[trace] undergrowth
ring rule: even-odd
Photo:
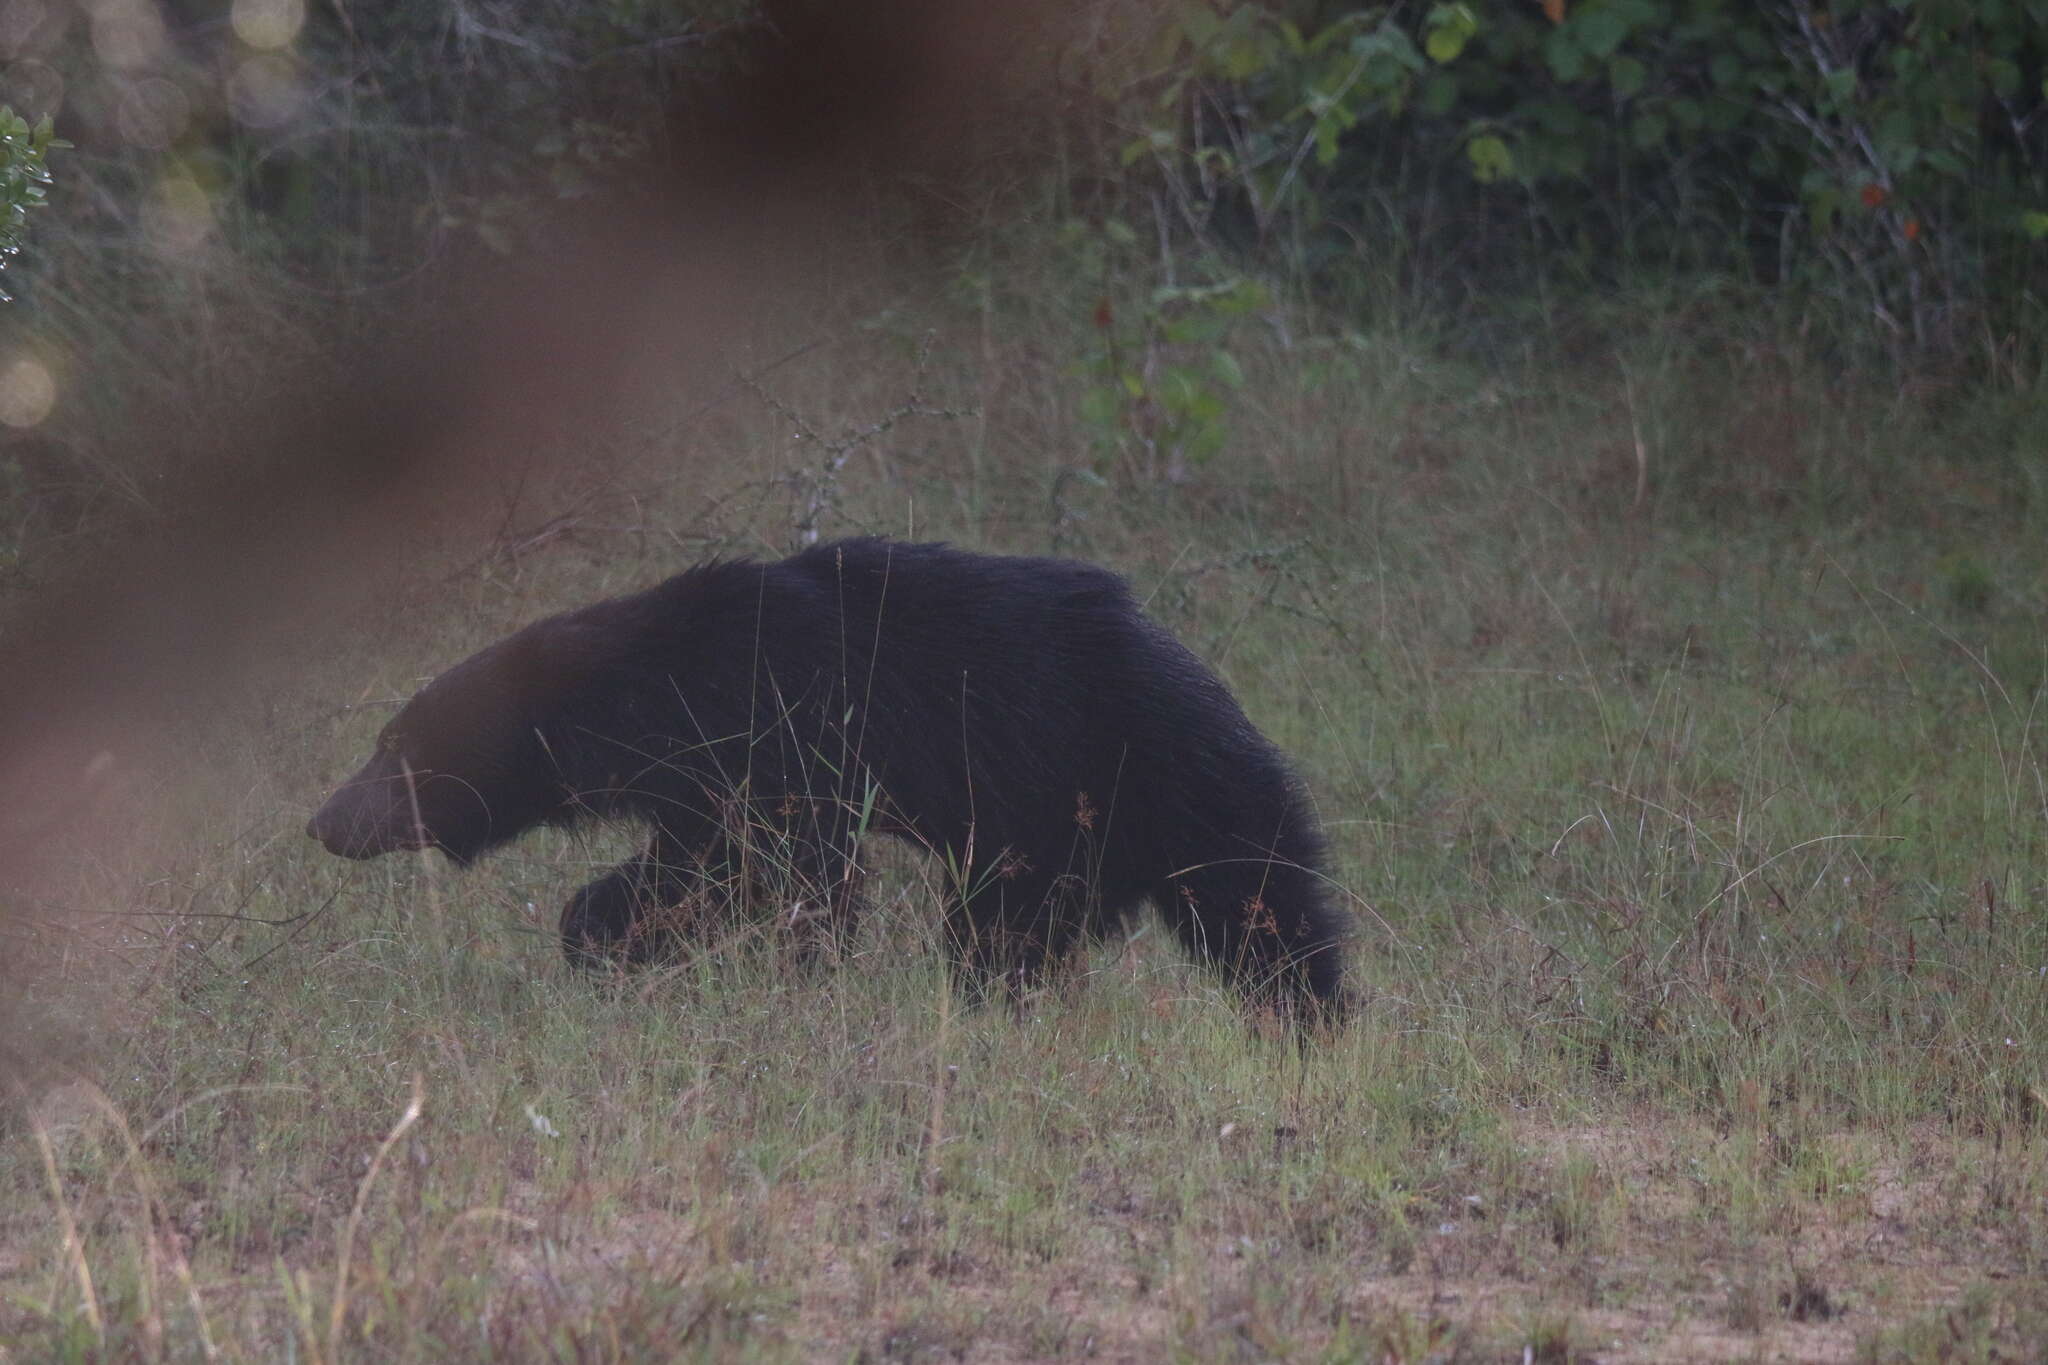
[[[486,555],[422,559],[400,607],[325,625],[223,710],[202,773],[159,774],[132,799],[183,813],[163,840],[106,855],[9,942],[40,965],[17,1006],[49,1042],[10,1102],[0,1157],[0,1343],[24,1359],[1038,1359],[1070,1356],[1426,1360],[2021,1359],[2041,1348],[2046,1072],[2040,621],[2048,588],[2025,392],[1986,390],[1943,406],[1855,388],[1729,316],[1655,316],[1591,356],[1476,365],[1401,336],[1241,337],[1231,439],[1176,484],[1099,457],[1071,361],[1089,311],[1051,288],[981,293],[980,314],[910,296],[726,393],[690,430],[724,455],[652,441],[561,504],[519,510]],[[1255,1026],[1148,927],[1012,1009],[967,1010],[947,991],[934,942],[942,868],[881,855],[867,924],[835,969],[798,971],[763,927],[740,925],[678,965],[596,987],[559,965],[552,919],[612,837],[536,836],[463,873],[420,857],[341,865],[300,835],[309,808],[423,677],[539,613],[638,585],[712,552],[780,553],[809,532],[876,531],[1107,561],[1218,671],[1305,773],[1357,918],[1355,1023],[1304,1053]]]

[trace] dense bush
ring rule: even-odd
[[[46,203],[48,184],[47,155],[54,142],[52,121],[46,115],[33,126],[5,105],[0,105],[0,268],[4,268],[7,259],[18,252],[26,232],[29,210]],[[0,301],[6,301],[5,293],[0,291]]]
[[[2048,214],[2048,122],[2043,121],[2048,5],[2040,0],[1788,0],[1544,0],[1543,4],[1180,0],[1167,10],[1096,0],[1066,35],[1090,89],[1064,119],[1109,129],[1099,156],[1046,163],[1127,203],[1156,203],[1183,241],[1247,251],[1253,270],[1308,272],[1324,287],[1386,277],[1432,304],[1561,283],[1589,288],[1706,270],[1824,301],[1898,351],[1952,351],[1989,328],[2010,329],[2037,305]],[[227,225],[238,247],[326,284],[364,284],[406,269],[453,231],[508,249],[550,197],[576,194],[670,134],[663,117],[679,86],[734,59],[719,37],[750,25],[759,7],[739,0],[613,0],[605,5],[304,6],[288,0],[102,7],[89,22],[27,24],[7,36],[19,111],[33,120],[59,100],[78,202],[160,232],[188,209]]]
[[[1183,229],[1199,241],[1292,249],[1297,263],[1325,274],[1347,259],[1376,266],[1399,250],[1417,284],[1442,301],[1481,285],[1496,296],[1538,281],[1598,287],[1660,273],[1715,271],[1836,303],[1838,321],[1873,320],[1894,352],[1954,351],[1986,327],[2011,328],[2037,310],[2048,212],[2048,124],[2043,121],[2048,6],[2033,0],[1785,0],[1757,6],[1717,0],[1546,0],[1540,5],[1407,3],[1368,8],[1296,0],[1274,4],[1181,3],[1159,28],[1156,72],[1120,93],[1123,120],[1138,131],[1123,159],[1151,169]]]

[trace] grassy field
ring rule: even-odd
[[[40,916],[6,925],[25,1084],[0,1128],[0,1360],[356,1360],[2026,1361],[2048,1354],[2048,956],[2040,690],[2048,671],[2048,468],[2025,388],[1903,398],[1846,385],[1819,360],[1688,319],[1580,340],[1575,355],[1458,362],[1398,338],[1245,341],[1227,446],[1177,485],[1112,460],[1096,482],[1066,338],[1042,319],[994,313],[929,350],[926,416],[901,416],[918,336],[851,328],[679,430],[651,422],[625,475],[511,525],[491,556],[425,564],[402,606],[316,631],[211,744],[207,769],[139,791],[160,833],[80,868]],[[1312,787],[1357,917],[1355,1022],[1305,1054],[1253,1023],[1150,927],[1013,1011],[957,1008],[935,952],[936,869],[878,849],[877,912],[838,971],[794,973],[756,933],[607,993],[566,974],[550,934],[560,902],[621,840],[538,835],[464,873],[426,857],[344,865],[301,834],[309,810],[419,680],[532,615],[652,581],[714,550],[780,552],[811,507],[828,531],[878,531],[1108,562],[1225,677]],[[790,437],[875,427],[829,475]]]

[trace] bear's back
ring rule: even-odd
[[[770,567],[770,573],[791,575],[825,594],[849,622],[917,625],[920,621],[976,636],[1008,634],[1041,641],[1059,618],[1104,613],[1120,617],[1136,612],[1123,579],[1106,569],[1075,560],[976,554],[938,543],[906,543],[871,537],[825,543]]]

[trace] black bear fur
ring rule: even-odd
[[[780,562],[712,561],[644,591],[541,620],[458,664],[423,688],[382,731],[375,755],[313,816],[308,833],[351,859],[431,846],[464,863],[538,825],[626,818],[652,827],[645,851],[572,897],[560,925],[571,962],[640,961],[655,952],[662,913],[744,873],[750,837],[777,843],[797,914],[842,935],[855,913],[859,837],[887,832],[941,854],[951,875],[946,934],[968,988],[1027,982],[1089,935],[1113,930],[1150,899],[1185,947],[1254,1001],[1328,1019],[1339,1004],[1345,919],[1325,895],[1321,838],[1297,780],[1210,668],[1142,612],[1119,576],[1082,562],[978,555],[938,545],[859,539],[816,546]]]

